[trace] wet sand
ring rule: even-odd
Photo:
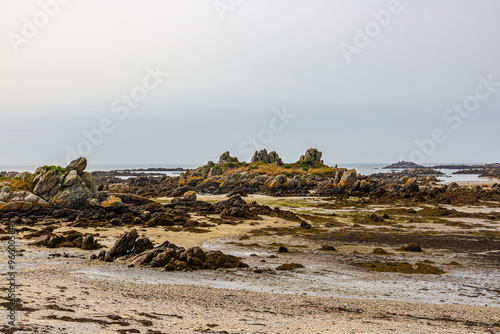
[[[360,298],[359,294],[348,298],[309,295],[303,284],[297,284],[294,290],[282,291],[280,282],[284,277],[270,278],[276,283],[260,293],[237,279],[250,274],[231,271],[177,273],[167,273],[155,270],[126,268],[110,264],[96,265],[69,258],[65,261],[43,262],[24,268],[19,278],[19,292],[24,311],[19,312],[19,324],[34,328],[52,333],[121,333],[125,332],[186,333],[370,333],[376,332],[433,333],[494,333],[500,320],[498,307],[428,303],[409,297],[404,301]],[[294,281],[285,275],[286,280],[291,287]],[[254,287],[266,285],[254,282]],[[264,280],[268,278],[255,278],[254,281]],[[327,287],[332,282],[324,282]]]
[[[312,223],[312,229],[299,229],[298,223],[264,215],[262,220],[248,220],[206,228],[207,233],[174,232],[163,227],[141,228],[139,234],[146,236],[157,244],[166,240],[185,247],[198,245],[207,250],[218,250],[241,257],[251,268],[210,271],[176,272],[142,268],[129,268],[120,262],[108,263],[88,259],[93,252],[70,248],[47,249],[28,245],[28,241],[19,240],[19,248],[24,249],[23,256],[19,256],[18,296],[22,302],[18,312],[19,325],[26,325],[29,332],[76,333],[369,333],[377,332],[430,333],[500,333],[500,250],[496,249],[495,238],[490,245],[480,239],[499,232],[499,221],[480,216],[500,210],[495,202],[478,206],[446,207],[459,211],[464,217],[426,218],[392,214],[385,222],[373,223],[365,219],[370,213],[396,207],[384,205],[358,206],[358,200],[337,208],[321,207],[325,204],[333,205],[335,201],[315,198],[277,198],[262,196],[251,196],[245,200],[290,209]],[[367,261],[399,261],[413,264],[425,261],[446,271],[441,275],[427,275],[369,271],[352,264]],[[72,229],[84,232],[99,233],[99,242],[109,248],[120,234],[131,229],[123,227],[88,229],[65,226],[55,232]],[[414,240],[420,241],[425,252],[417,253],[401,252],[402,243]],[[305,268],[291,271],[274,270],[279,264],[301,263]],[[383,247],[389,255],[372,254],[375,247]],[[318,250],[325,244],[335,246],[336,252]],[[279,245],[288,246],[289,253],[277,253]],[[198,221],[208,221],[210,216],[191,216]],[[211,195],[202,199],[212,201],[222,199]]]

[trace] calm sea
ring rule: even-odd
[[[479,174],[452,174],[458,171],[458,169],[436,169],[446,175],[437,177],[441,182],[446,183],[456,182],[473,181],[498,181],[498,180],[486,178],[479,178]],[[358,164],[338,164],[338,168],[339,167],[354,169],[359,173],[363,175],[368,175],[376,173],[389,173],[392,171],[389,169],[381,169],[386,166],[390,163],[382,164],[356,163]],[[424,162],[423,166],[430,167],[437,165],[444,165],[447,163],[439,163],[425,164]],[[466,165],[474,165],[472,164],[463,164]]]
[[[166,168],[179,168],[192,169],[204,164],[195,164],[90,164],[87,168],[88,171],[105,171],[129,169]],[[385,166],[389,165],[389,163],[376,164],[368,163],[348,163],[342,164],[338,164],[338,167],[354,169],[359,173],[363,175],[368,175],[376,173],[391,172],[391,170],[385,169],[381,169]],[[483,178],[479,178],[478,175],[472,174],[463,174],[453,175],[453,173],[459,170],[440,169],[446,176],[437,177],[444,183],[463,181],[486,181],[491,179]],[[14,171],[21,172],[25,171],[34,172],[38,166],[34,165],[0,165],[0,174],[3,172]],[[157,173],[161,173],[170,176],[176,176],[180,174],[179,172],[154,172]],[[441,163],[434,163],[432,164],[424,164],[422,165],[430,167],[434,165],[438,165]],[[334,167],[335,163],[328,163],[330,165]]]

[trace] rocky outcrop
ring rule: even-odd
[[[217,163],[217,166],[223,166],[228,163],[236,163],[238,162],[238,158],[234,157],[231,157],[229,151],[227,151],[221,155]]]
[[[4,181],[1,188],[0,199],[5,204],[0,204],[0,211],[25,211],[29,210],[33,207],[74,207],[83,205],[90,198],[97,198],[98,194],[97,187],[92,175],[84,170],[87,165],[87,160],[84,158],[78,158],[70,163],[64,170],[62,167],[50,166],[46,166],[37,168],[34,174],[26,172],[15,175],[12,179]]]
[[[243,199],[239,194],[237,194],[226,200],[218,202],[213,205],[216,213],[220,213],[222,218],[231,219],[229,218],[257,219],[261,219],[256,214],[251,212],[249,206]]]
[[[413,168],[411,169],[406,169],[396,172],[393,171],[389,173],[378,173],[369,175],[369,179],[379,180],[383,181],[387,183],[398,184],[404,184],[411,178],[415,179],[415,181],[428,184],[433,183],[439,181],[436,176],[441,176],[445,175],[441,172],[430,168]]]
[[[413,162],[403,161],[399,161],[399,162],[383,167],[383,169],[407,169],[422,168],[426,168],[426,167],[419,165]]]
[[[131,230],[130,232],[122,234],[113,247],[108,253],[102,252],[92,257],[97,258],[104,261],[108,258],[115,260],[123,260],[131,267],[141,266],[145,267],[162,268],[166,271],[182,271],[208,269],[229,268],[244,268],[248,266],[242,262],[237,257],[225,254],[219,251],[214,251],[206,252],[199,247],[194,247],[186,249],[172,244],[167,241],[156,247],[154,247],[147,238],[141,240],[138,236],[137,231]]]
[[[65,169],[65,171],[69,173],[70,171],[75,170],[76,170],[78,175],[81,175],[86,168],[87,166],[87,159],[83,157],[81,157],[72,161]]]
[[[274,151],[268,153],[266,149],[261,149],[263,150],[257,151],[255,152],[251,159],[252,164],[253,163],[257,162],[261,162],[278,165],[279,166],[283,165],[283,163],[281,159],[278,154]]]
[[[120,257],[132,253],[138,254],[154,247],[151,242],[148,238],[139,238],[136,228],[126,233],[124,233],[115,243],[108,253],[112,258]]]
[[[321,161],[322,156],[322,152],[318,151],[316,148],[312,148],[307,150],[305,154],[301,156],[299,161],[297,162],[299,163],[309,165],[314,165],[317,163],[323,163],[322,159]]]
[[[56,191],[57,193],[58,187],[55,186],[58,185],[58,175],[56,175],[56,171],[48,169],[42,168],[37,176],[34,178],[33,183],[34,186],[33,193],[37,195],[41,196],[52,193],[53,189],[57,189]]]
[[[212,177],[215,176],[219,176],[223,174],[223,170],[218,166],[217,166],[210,168],[208,175],[208,176]]]
[[[479,177],[500,178],[500,167],[485,167],[483,168],[477,168],[461,170],[457,171],[452,174],[479,174]],[[488,166],[498,166],[498,164],[492,164],[490,165],[485,165]]]

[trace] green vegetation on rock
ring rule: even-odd
[[[43,166],[42,169],[48,171],[54,171],[56,175],[61,175],[65,173],[65,168],[64,168],[60,166]],[[39,174],[40,172],[36,173]]]
[[[335,169],[321,163],[317,162],[312,166],[306,166],[301,163],[293,163],[280,166],[262,162],[254,162],[249,164],[240,163],[236,165],[231,163],[227,163],[223,166],[227,168],[224,172],[225,175],[230,175],[235,173],[250,172],[255,174],[272,176],[285,175],[288,177],[292,177],[298,175],[305,176],[309,175],[323,177],[329,177],[337,175]]]

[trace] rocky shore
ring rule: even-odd
[[[141,176],[124,180],[105,175],[96,179],[86,170],[87,160],[80,157],[65,167],[44,166],[31,173],[16,173],[0,179],[0,244],[8,240],[7,225],[15,224],[19,242],[18,261],[23,269],[20,278],[20,325],[27,331],[73,333],[88,332],[119,333],[130,332],[172,333],[213,332],[228,333],[367,332],[397,330],[410,333],[433,332],[495,332],[499,329],[500,283],[500,185],[466,187],[457,184],[439,185],[436,181],[437,170],[420,168],[363,176],[352,170],[324,165],[321,151],[310,149],[294,163],[284,163],[276,152],[258,151],[247,164],[225,152],[216,163],[211,162],[176,177]],[[144,301],[154,303],[156,311],[144,305]]]

